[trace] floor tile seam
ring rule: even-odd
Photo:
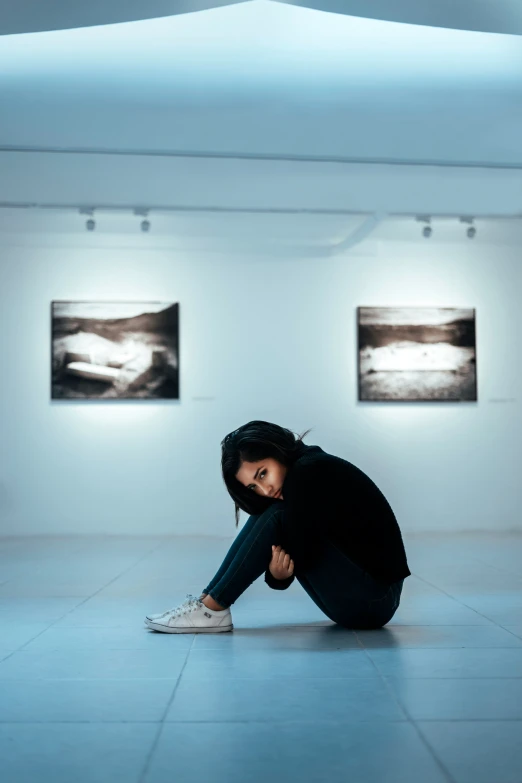
[[[69,593],[67,595],[61,594],[54,595],[52,594],[43,596],[25,595],[0,596],[0,598],[13,599],[24,599],[29,601],[33,600],[37,597],[40,598],[40,596],[43,600],[50,599],[60,599],[67,598],[78,599],[89,600],[91,596],[83,594],[81,595],[76,595]],[[10,610],[0,610],[1,611],[13,611],[9,609]]]
[[[418,627],[423,628],[439,627],[456,628],[488,628],[491,626],[487,623],[393,623],[388,625],[388,628],[414,628]],[[128,628],[127,623],[116,627],[114,624],[92,625],[74,625],[62,626],[67,630],[90,630],[94,629],[101,630],[110,630],[115,629]],[[277,626],[281,628],[298,633],[303,628],[315,628],[311,625],[301,625],[297,627],[291,626]],[[506,623],[506,626],[499,626],[507,631],[509,626],[522,627],[522,623]],[[30,623],[18,624],[17,627],[23,627],[26,625],[39,624],[41,623]],[[236,636],[241,638],[241,627],[236,629]],[[64,616],[48,622],[53,624],[60,621]],[[129,617],[129,622],[134,618]]]
[[[369,681],[374,682],[378,679],[389,679],[393,681],[438,681],[442,680],[473,681],[483,681],[487,680],[500,681],[522,680],[522,675],[504,676],[412,676],[384,674],[373,675],[336,677],[299,675],[294,677],[287,676],[287,682],[317,681],[322,682],[342,681],[351,682]],[[102,683],[157,682],[171,682],[176,684],[181,676],[175,677],[67,677],[38,677],[34,678],[22,677],[0,677],[0,684],[21,682],[33,684],[37,682],[57,683],[68,682]],[[276,681],[278,677],[243,677],[238,675],[221,679],[227,682],[238,680],[242,681],[271,682]],[[196,679],[196,675],[186,675],[183,682],[189,682]],[[198,675],[198,679],[206,681],[212,681],[216,678],[210,676],[206,678]]]
[[[474,612],[488,621],[485,623],[480,622],[476,623],[456,623],[452,624],[444,623],[416,624],[406,624],[402,625],[396,624],[391,624],[390,628],[401,627],[412,627],[457,628],[484,628],[491,629],[492,627],[499,628],[502,630],[507,630],[501,622],[494,619],[473,609],[472,607],[465,607],[473,610]],[[508,622],[504,625],[519,625],[516,623]]]
[[[459,628],[474,628],[479,627],[484,628],[488,628],[491,626],[487,623],[482,623],[455,623],[451,624],[445,623],[392,623],[388,624],[387,628],[403,628],[420,627],[425,628],[436,627]]]
[[[406,717],[409,722],[411,722],[411,717],[403,706],[390,686],[386,681],[384,676],[377,664],[370,656],[367,649],[364,647],[360,641],[357,631],[354,631],[356,638],[361,644],[362,651],[364,652],[367,660],[368,660],[375,671],[377,676],[383,684],[385,689],[402,712]]]
[[[146,552],[102,587],[89,596],[86,597],[72,608],[67,611],[57,619],[49,624],[47,627],[35,636],[30,639],[15,652],[23,651],[24,647],[32,642],[59,622],[85,604],[95,596],[119,579],[123,575],[134,567],[146,557],[150,554],[150,552]],[[159,543],[152,551],[161,545]],[[45,596],[47,598],[53,596]],[[67,596],[71,598],[75,596]]]
[[[152,649],[150,645],[146,647],[112,647],[104,645],[98,647],[84,646],[83,645],[76,647],[66,647],[62,646],[56,647],[45,647],[35,648],[30,650],[18,648],[14,650],[4,650],[9,653],[16,652],[32,653],[36,654],[40,653],[57,652],[68,652],[72,653],[87,652],[95,653],[96,652],[107,652],[111,651],[128,652],[146,652]],[[186,650],[168,650],[169,655],[178,652],[181,654],[186,652]],[[220,648],[208,648],[215,651]]]
[[[192,641],[186,653],[185,660],[173,688],[170,696],[164,709],[158,725],[158,729],[149,749],[141,772],[138,779],[137,783],[145,783],[146,778],[162,733],[165,725],[167,716],[176,694],[182,679],[183,672],[188,662],[190,653],[194,645],[197,635],[193,635]]]
[[[71,677],[67,678],[61,677],[39,677],[35,678],[21,677],[0,677],[0,683],[9,682],[29,682],[33,684],[36,682],[81,682],[92,683],[101,682],[106,683],[119,682],[123,683],[134,682],[172,682],[174,685],[179,679],[179,675],[175,677]]]
[[[439,587],[423,577],[416,575],[420,580],[440,591],[442,593],[458,604],[472,611],[479,616],[482,617],[495,625],[495,626],[500,627],[495,621],[480,612],[473,607],[471,607],[465,603],[461,600],[452,595],[442,588]]]
[[[6,682],[57,682],[97,682],[101,683],[116,682],[177,682],[182,677],[182,671],[178,677],[96,677],[36,677],[32,678],[24,677],[0,677],[0,684]],[[307,676],[302,674],[294,677],[287,676],[287,682],[315,681],[320,682],[336,682],[340,681],[357,682],[368,680],[374,682],[383,675],[374,675],[347,677]],[[221,679],[227,682],[236,681],[275,682],[279,681],[279,677],[247,677],[235,676]],[[197,679],[207,681],[207,678],[200,675],[193,674],[185,676],[184,682],[189,682]],[[214,681],[215,677],[208,676],[208,681]],[[413,679],[439,679],[437,678],[409,678]],[[516,678],[497,678],[501,679],[518,679]],[[460,678],[447,678],[451,680]]]
[[[407,708],[398,694],[392,690],[393,697],[394,697],[401,708],[407,716],[409,721],[420,740],[448,783],[457,783],[456,779],[451,774],[447,766],[437,753],[435,748],[430,744],[419,726]],[[383,675],[383,680],[389,690],[391,687],[386,681],[386,679]]]
[[[510,630],[509,626],[502,626],[504,630],[508,631],[510,633],[516,637],[517,639],[521,639],[522,641],[522,632],[520,633],[515,633],[515,632]]]
[[[460,724],[475,723],[495,723],[514,724],[522,726],[522,718],[464,718],[460,719],[446,718],[418,718],[414,721],[417,723],[456,723]]]
[[[11,651],[8,656],[5,657],[7,658],[2,658],[0,662],[0,674],[1,672],[1,664],[8,660],[19,651],[17,650],[13,650],[15,651]],[[2,679],[0,675],[0,680]]]
[[[443,762],[438,756],[433,748],[427,742],[423,734],[416,725],[412,716],[396,692],[392,688],[381,671],[376,663],[371,657],[367,649],[363,645],[363,649],[368,659],[376,670],[387,692],[402,712],[406,717],[408,722],[413,728],[422,743],[425,747],[429,755],[446,779],[447,783],[458,783],[451,775]],[[355,632],[357,639],[362,643],[356,630]]]
[[[472,677],[463,677],[457,676],[453,677],[449,676],[439,677],[403,677],[399,675],[382,675],[386,679],[391,680],[392,683],[397,683],[405,680],[414,681],[428,681],[432,682],[445,681],[463,681],[467,682],[498,681],[504,682],[502,681],[522,680],[522,675],[510,677],[494,677],[488,676],[482,677],[478,676]]]
[[[476,610],[474,610],[474,611],[487,620],[494,626],[503,630],[508,630],[502,625],[500,621],[495,620],[494,618]],[[488,627],[487,625],[483,625],[483,627]],[[507,631],[511,634],[513,632]],[[477,627],[475,626],[469,626],[472,627]],[[471,608],[473,607],[468,607]]]
[[[522,725],[522,718],[421,718],[410,720],[406,718],[386,719],[371,718],[355,720],[332,718],[302,720],[293,718],[285,719],[271,719],[267,720],[255,719],[235,720],[177,719],[173,718],[164,722],[162,726],[169,724],[208,724],[213,725],[225,723],[229,725],[256,724],[294,724],[301,725],[305,724],[318,725],[351,726],[369,723],[382,725],[395,724],[415,725],[421,723],[454,723],[458,724],[479,723],[502,723]],[[34,720],[0,720],[0,725],[20,725],[24,726],[61,725],[151,725],[160,724],[159,720],[138,719],[134,720],[73,720],[69,719],[40,721]]]
[[[112,652],[143,653],[152,651],[150,647],[107,647],[103,646],[95,647],[85,647],[42,647],[20,650],[22,649],[4,650],[5,656],[10,656],[14,653],[20,653],[33,655],[38,655],[50,653],[63,653],[67,652],[72,654],[83,653],[89,653],[94,654],[104,652]],[[264,653],[267,655],[271,655],[275,653],[310,653],[319,652],[323,653],[340,652],[359,652],[359,648],[344,648],[340,650],[328,647],[321,648],[313,647],[299,647],[293,648],[289,647],[275,648],[259,647],[261,648],[235,648],[234,652],[240,652],[244,654]],[[201,648],[196,651],[199,653],[213,653],[220,652],[226,653],[230,652],[223,648]],[[170,655],[184,654],[186,650],[174,650],[165,652]],[[503,649],[518,649],[516,646]],[[0,656],[0,661],[4,659]]]
[[[71,725],[80,726],[96,726],[99,724],[103,725],[108,724],[112,726],[124,725],[124,726],[137,724],[140,725],[145,724],[149,726],[160,723],[160,720],[148,720],[145,718],[138,718],[135,720],[77,720],[73,718],[68,718],[60,720],[17,720],[13,718],[4,720],[0,718],[0,726],[45,726],[49,725],[58,726],[63,725],[67,726]]]
[[[170,719],[161,724],[162,729],[165,725],[179,724],[183,725],[190,724],[204,724],[215,725],[224,724],[231,725],[254,724],[264,725],[271,724],[278,725],[282,724],[309,725],[326,725],[351,727],[363,724],[375,724],[376,719],[379,725],[396,724],[402,724],[409,725],[410,721],[406,719],[378,719],[372,717],[367,719],[355,720],[341,720],[337,718],[314,718],[309,720],[292,718],[270,719],[264,720],[260,719],[230,720],[223,719],[217,720],[199,719]],[[126,721],[113,720],[115,721],[103,720],[81,721],[65,719],[63,720],[37,721],[33,720],[24,721],[20,720],[0,720],[0,725],[33,725],[37,726],[48,725],[116,725],[120,724],[125,725],[154,725],[160,721],[145,720],[141,719]]]
[[[432,650],[477,649],[482,649],[495,650],[499,649],[506,650],[522,650],[522,645],[510,645],[506,646],[498,645],[480,645],[476,646],[472,645],[437,645],[433,646],[425,645],[410,646],[401,644],[391,647],[383,645],[364,647],[364,649],[373,650]],[[515,636],[516,639],[521,640],[521,638]]]
[[[272,718],[264,720],[259,718],[240,720],[221,718],[212,720],[206,719],[184,719],[168,718],[163,725],[182,724],[210,724],[217,725],[221,724],[232,725],[240,725],[246,723],[250,724],[271,725],[292,724],[302,726],[312,726],[323,725],[339,727],[352,727],[367,724],[374,726],[375,724],[384,725],[394,724],[409,725],[413,723],[406,718],[383,718],[372,716],[367,718],[353,719],[325,718]]]
[[[136,677],[132,676],[110,677],[97,676],[99,677],[80,676],[74,677],[52,676],[30,677],[22,675],[18,677],[0,677],[0,682],[11,681],[29,681],[33,682],[43,680],[56,682],[93,681],[115,682],[130,681],[177,681],[180,675],[176,676],[150,676]],[[307,676],[303,674],[299,674],[293,677],[289,674],[285,675],[288,680],[292,681],[301,679],[314,680],[346,680],[350,681],[354,680],[375,679],[375,674],[360,676],[356,675],[352,676],[325,676],[315,675]],[[268,676],[255,676],[251,675],[247,676],[232,676],[222,677],[223,680],[252,680],[273,681],[278,679],[278,675],[274,675]],[[206,677],[202,673],[194,674],[188,674],[184,673],[185,679],[190,680],[198,677],[204,679],[215,679],[211,674]],[[491,679],[518,679],[515,677],[491,677]],[[181,672],[185,671],[182,667]],[[457,678],[447,678],[450,679],[459,679]]]
[[[448,783],[458,783],[457,779],[453,777],[445,763],[438,757],[436,750],[429,741],[418,722],[413,721],[413,724],[418,736],[430,753],[436,760],[439,767],[447,779]]]
[[[499,645],[420,645],[410,646],[402,644],[391,647],[384,645],[362,647],[362,651],[371,650],[490,650],[522,650],[522,645],[509,645],[505,646]],[[29,640],[24,646],[12,651],[8,650],[8,656],[2,662],[17,654],[35,656],[41,656],[46,653],[68,652],[72,653],[85,652],[93,653],[112,651],[132,653],[133,652],[150,652],[150,648],[93,648],[89,647],[69,650],[59,649],[42,649],[28,650],[24,649]],[[266,653],[275,652],[306,652],[317,651],[317,648],[290,648],[269,649],[262,647],[260,648],[236,648],[236,652],[262,652]],[[223,648],[200,648],[195,652],[229,652]],[[359,648],[346,648],[342,652],[352,652],[359,651]],[[321,648],[320,652],[329,652],[331,648]],[[509,632],[518,641],[522,641],[521,638]],[[180,650],[179,655],[184,654],[187,650]],[[175,654],[179,651],[172,650],[170,654]]]
[[[510,627],[507,627],[499,625],[501,628],[509,633],[515,638],[521,640],[522,640],[522,636],[515,633],[508,628]]]
[[[520,572],[504,568],[494,565],[492,565],[486,561],[485,561],[480,558],[476,558],[477,562],[486,565],[491,568],[501,573],[505,573],[511,575],[516,576],[520,578]]]
[[[374,682],[383,676],[378,674],[355,676],[342,676],[336,677],[314,675],[308,676],[304,674],[300,674],[296,676],[291,676],[285,673],[285,682],[306,682],[310,681],[319,682],[360,682],[365,681]],[[229,682],[237,680],[244,681],[267,682],[278,682],[280,679],[280,675],[268,677],[257,676],[236,676],[222,677],[220,682]],[[196,679],[196,674],[185,675],[184,683]],[[203,675],[197,675],[197,679],[201,680],[208,681]],[[215,677],[207,676],[209,681],[213,681]]]
[[[434,680],[432,681],[447,680],[470,681],[497,680],[501,681],[508,680],[515,680],[522,679],[522,675],[506,676],[453,676],[443,676],[439,677],[435,676],[418,676],[420,677],[413,676],[391,675],[383,675],[384,677],[396,680]]]

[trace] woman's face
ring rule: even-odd
[[[283,500],[282,487],[287,471],[287,467],[274,458],[269,458],[256,462],[251,462],[243,461],[239,470],[236,475],[237,480],[252,491],[261,496],[272,498],[278,496],[274,499]]]

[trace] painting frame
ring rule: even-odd
[[[151,401],[166,400],[179,401],[180,361],[179,302],[167,302],[163,300],[73,299],[53,299],[50,303],[51,335],[51,363],[50,396],[52,401]]]
[[[476,308],[465,307],[409,306],[358,306],[356,310],[358,402],[478,402],[477,346],[476,341]],[[424,389],[431,389],[431,394],[413,393],[414,377]],[[395,346],[396,359],[384,355],[391,345]],[[410,380],[410,393],[404,396],[398,391],[399,387],[407,388]],[[445,366],[430,369],[428,365],[436,360]],[[406,369],[398,369],[401,360]],[[425,321],[416,322],[423,315]],[[379,394],[379,380],[382,388]],[[391,388],[395,381],[396,389]],[[393,323],[394,316],[398,322]]]

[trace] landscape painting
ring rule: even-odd
[[[458,308],[392,308],[358,307],[359,401],[477,401],[475,310]]]
[[[152,302],[113,302],[53,301],[52,306],[52,399],[179,399],[179,304]]]

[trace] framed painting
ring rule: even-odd
[[[421,307],[398,308],[358,307],[358,357],[359,401],[477,401],[475,309]]]
[[[179,399],[179,303],[146,302],[53,301],[51,306],[52,328],[52,374],[51,393],[52,399]]]

